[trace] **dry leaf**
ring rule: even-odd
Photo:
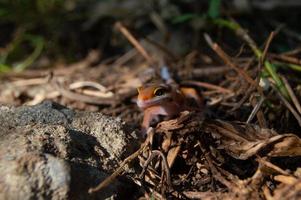
[[[245,160],[258,153],[262,150],[266,150],[268,151],[267,155],[272,156],[301,156],[301,139],[293,134],[285,134],[279,135],[274,131],[270,129],[262,129],[257,126],[239,122],[227,122],[219,120],[214,120],[216,121],[211,121],[204,124],[205,132],[212,134],[212,136],[220,141],[218,148],[226,150],[228,154],[237,159]]]

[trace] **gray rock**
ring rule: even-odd
[[[130,198],[129,193],[135,187],[124,178],[116,181],[103,191],[90,195],[87,192],[89,188],[95,186],[112,172],[125,157],[130,154],[138,147],[139,143],[132,130],[124,123],[120,120],[105,116],[100,113],[80,112],[73,111],[55,103],[47,102],[31,107],[17,107],[19,108],[0,106],[0,199],[102,199],[109,198],[114,199],[123,197]]]

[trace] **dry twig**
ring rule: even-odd
[[[242,69],[241,69],[232,62],[230,58],[220,47],[217,43],[214,43],[208,34],[204,34],[205,39],[208,44],[220,57],[225,63],[237,72],[250,84],[255,87],[256,87],[260,94],[263,94],[262,90],[258,85],[247,73],[247,72]]]
[[[289,83],[287,79],[283,76],[281,77],[285,85],[292,100],[292,101],[294,104],[296,108],[300,115],[301,115],[301,108],[300,103],[294,92]]]
[[[300,127],[301,127],[301,118],[300,116],[289,102],[276,88],[272,83],[271,85],[272,87],[280,99],[284,104],[290,111],[296,119]]]
[[[138,41],[129,31],[121,22],[117,22],[115,25],[122,34],[132,43],[137,50],[146,60],[149,64],[153,64],[153,60],[146,50],[143,47]]]
[[[151,130],[148,130],[148,137],[138,150],[126,158],[115,171],[113,174],[108,177],[102,182],[97,186],[93,188],[90,188],[88,192],[90,193],[90,194],[101,190],[107,186],[115,180],[124,170],[125,165],[128,164],[136,158],[148,147],[150,140],[150,139],[154,133],[153,129],[149,129]]]

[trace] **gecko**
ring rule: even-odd
[[[144,114],[142,125],[142,132],[144,136],[147,130],[151,125],[152,122],[160,116],[165,116],[166,119],[170,119],[177,116],[181,112],[186,110],[191,111],[195,110],[197,111],[201,111],[203,107],[203,99],[195,89],[190,87],[180,87],[176,84],[158,83],[151,83],[137,88],[138,92],[137,103],[138,107],[143,110]],[[193,105],[190,104],[193,102]]]

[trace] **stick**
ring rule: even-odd
[[[150,65],[151,63],[152,65],[153,61],[151,57],[138,41],[128,30],[121,22],[117,22],[115,25],[116,27],[129,41],[137,50],[146,60]]]
[[[124,170],[124,166],[129,163],[141,154],[148,146],[151,136],[154,132],[153,129],[149,129],[148,133],[148,137],[138,150],[126,158],[120,165],[113,174],[112,174],[103,181],[100,184],[93,188],[90,188],[88,191],[90,194],[101,190],[106,187],[116,179],[118,175],[120,175]]]
[[[276,92],[280,99],[284,104],[287,107],[297,120],[300,127],[301,127],[301,117],[299,115],[288,101],[276,88],[272,83],[271,85],[272,87]]]
[[[246,81],[252,85],[257,88],[258,91],[262,94],[263,94],[261,86],[260,88],[257,83],[242,69],[241,69],[234,64],[230,59],[230,58],[221,48],[218,44],[213,42],[209,35],[205,33],[204,36],[205,39],[209,45],[219,56],[225,63],[226,64],[239,73]]]

